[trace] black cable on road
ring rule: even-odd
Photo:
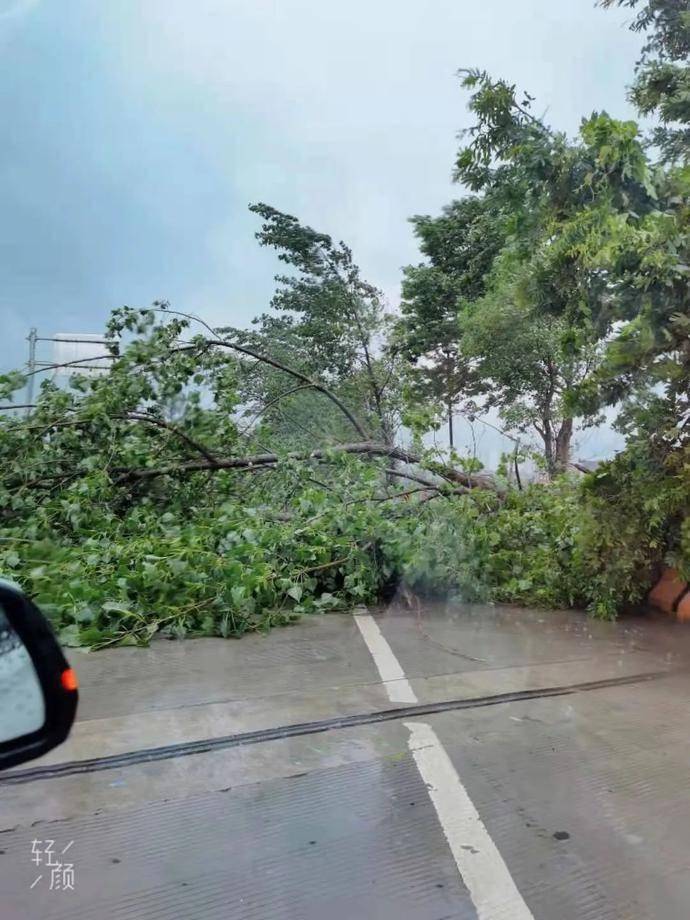
[[[479,708],[529,700],[562,696],[654,680],[670,675],[672,671],[660,671],[548,688],[531,689],[472,698],[425,703],[284,726],[150,748],[96,758],[73,761],[7,772],[0,776],[0,786],[24,784],[35,781],[123,768],[130,766],[215,751],[235,747],[390,721],[408,719],[450,711]]]

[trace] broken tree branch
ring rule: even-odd
[[[227,348],[238,352],[275,368],[301,381],[321,393],[334,403],[346,417],[361,437],[366,438],[366,431],[353,414],[336,394],[324,385],[310,378],[305,374],[273,358],[237,344],[220,339],[206,341],[209,345]]]
[[[210,462],[215,462],[215,457],[208,448],[198,442],[177,426],[162,419],[147,413],[127,413],[129,414],[115,417],[125,420],[131,420],[144,422],[169,431],[185,442],[192,448],[203,456]]]
[[[311,383],[302,383],[290,388],[269,401],[258,410],[252,417],[246,425],[245,424],[238,434],[244,435],[252,426],[260,416],[284,399],[299,391],[313,388]]]
[[[216,338],[204,340],[205,345],[227,348],[266,364],[291,376],[321,393],[334,403],[347,418],[360,436],[366,440],[367,433],[359,421],[336,394],[323,384],[310,378],[309,376],[270,356],[257,352],[250,348],[218,337],[218,332],[197,316],[186,312],[173,310],[166,307],[165,309],[159,308],[153,308],[163,313],[177,315],[200,324]]]
[[[435,490],[439,488],[439,484],[430,481],[416,474],[392,468],[385,469],[385,473],[390,476],[396,477],[411,481],[418,482],[426,488],[431,490]]]
[[[330,456],[336,454],[363,455],[375,457],[384,457],[414,465],[423,464],[422,458],[400,447],[390,446],[370,441],[364,441],[304,452],[295,451],[284,454],[268,453],[245,457],[216,458],[212,460],[205,459],[165,465],[160,467],[120,470],[119,482],[149,479],[164,475],[182,475],[196,472],[250,469],[274,465],[284,460],[328,460]],[[448,481],[470,488],[476,488],[499,491],[498,486],[491,477],[474,474],[471,478],[467,473],[448,466],[434,463],[430,467],[430,471],[436,473]]]

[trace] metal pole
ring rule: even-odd
[[[34,396],[34,387],[36,364],[36,353],[37,329],[32,327],[28,336],[29,350],[28,369],[29,373],[27,389],[27,402],[28,406],[26,410],[26,415],[30,414]]]

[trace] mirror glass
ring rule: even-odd
[[[30,656],[22,641],[9,623],[4,611],[0,605],[0,744],[29,734],[43,727],[45,720],[45,703],[38,676]]]

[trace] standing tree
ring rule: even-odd
[[[514,286],[504,282],[477,304],[465,309],[460,319],[464,332],[461,343],[464,355],[476,359],[475,375],[477,392],[484,395],[484,408],[496,407],[508,430],[516,430],[529,435],[537,433],[548,474],[552,477],[565,471],[569,465],[575,419],[569,401],[577,387],[584,381],[597,360],[597,346],[571,348],[568,343],[568,326],[564,319],[536,313],[516,297]],[[588,426],[597,420],[594,412],[581,421]]]
[[[273,354],[278,347],[309,375],[325,381],[360,412],[372,436],[391,446],[394,442],[400,408],[395,352],[385,348],[387,329],[390,321],[385,312],[381,292],[363,279],[347,245],[300,223],[298,219],[261,202],[249,208],[264,220],[257,237],[259,244],[277,249],[279,259],[291,269],[290,273],[276,276],[278,287],[271,305],[278,315],[266,314],[258,318],[256,331],[249,334],[249,339],[267,345]],[[274,374],[263,379],[263,405],[276,399]],[[301,390],[292,401],[309,407],[313,394]],[[311,413],[313,422],[319,413]]]
[[[453,447],[453,413],[459,397],[472,389],[472,367],[460,350],[460,333],[457,321],[459,301],[478,298],[485,291],[485,279],[505,237],[499,215],[491,214],[486,201],[475,196],[450,203],[439,217],[417,216],[411,220],[427,263],[405,267],[402,291],[402,316],[396,330],[403,354],[415,367],[413,378],[422,397],[432,397],[443,405],[447,414],[450,447]]]
[[[651,141],[660,151],[663,162],[688,164],[690,157],[690,11],[685,0],[600,0],[603,7],[615,6],[640,8],[631,27],[634,31],[647,33],[647,39],[636,68],[636,78],[631,88],[630,97],[642,115],[658,117],[660,123],[653,129]]]
[[[611,240],[594,255],[612,280],[607,310],[617,322],[617,331],[610,344],[598,391],[591,387],[589,394],[610,403],[632,395],[639,409],[646,403],[655,407],[654,413],[640,411],[637,415],[644,428],[644,439],[652,426],[670,433],[672,444],[684,439],[690,419],[690,174],[690,10],[684,0],[603,0],[602,6],[641,7],[631,28],[648,34],[630,96],[642,114],[658,116],[660,123],[652,132],[651,143],[658,148],[664,167],[655,170],[655,194],[652,209],[630,208],[629,219],[619,223]],[[627,413],[627,429],[637,414]],[[640,393],[648,397],[640,402]]]
[[[494,262],[485,297],[465,305],[461,314],[462,350],[479,361],[477,371],[489,404],[498,405],[509,424],[534,425],[542,440],[546,464],[552,475],[567,467],[577,417],[586,425],[596,420],[597,406],[576,407],[576,394],[596,376],[606,341],[612,334],[616,317],[611,309],[613,283],[600,254],[617,239],[618,227],[654,211],[656,191],[635,123],[615,121],[605,114],[595,114],[583,122],[579,138],[573,141],[547,128],[530,113],[531,96],[518,101],[515,87],[477,71],[465,73],[463,84],[474,90],[469,105],[477,120],[458,156],[456,176],[493,205],[491,213],[510,214],[505,246]]]

